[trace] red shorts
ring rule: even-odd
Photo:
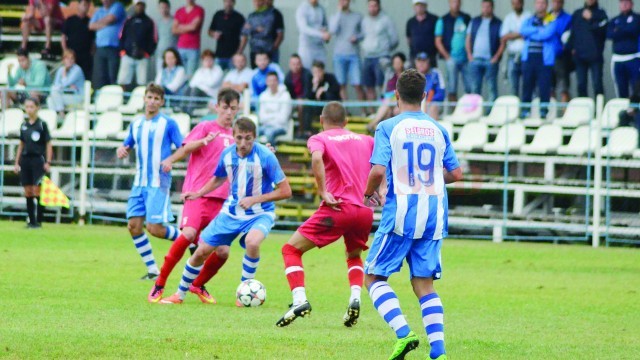
[[[206,227],[219,213],[223,205],[225,200],[223,199],[211,197],[202,197],[195,200],[187,200],[184,204],[180,228],[189,227],[196,229],[198,233]]]
[[[322,205],[312,216],[299,227],[297,231],[316,245],[321,248],[334,242],[343,235],[347,253],[357,249],[368,250],[367,243],[372,226],[373,220],[373,210],[367,207],[357,206],[350,204],[340,204],[341,211],[334,210],[327,206]]]

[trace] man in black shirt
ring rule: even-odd
[[[231,67],[231,60],[234,54],[238,52],[240,41],[240,34],[245,22],[245,18],[238,12],[234,10],[235,0],[224,0],[224,10],[220,10],[215,13],[212,19],[208,33],[210,37],[214,38],[217,42],[216,53],[216,63],[225,71]]]
[[[20,130],[20,142],[16,154],[14,171],[20,175],[20,181],[24,188],[29,221],[28,228],[40,228],[43,217],[43,207],[39,204],[40,188],[40,184],[45,172],[49,172],[52,155],[52,146],[50,134],[46,123],[39,118],[37,114],[39,107],[39,101],[35,98],[28,98],[24,104],[25,110],[27,117]],[[37,217],[36,214],[36,205],[37,207]]]
[[[76,55],[76,63],[80,66],[83,71],[85,78],[90,79],[92,75],[93,63],[93,57],[95,32],[88,29],[90,19],[88,15],[90,4],[90,0],[79,0],[77,7],[77,15],[71,16],[64,21],[62,28],[62,32],[61,43],[63,50],[72,49]]]

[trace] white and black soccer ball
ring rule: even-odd
[[[264,285],[259,281],[254,279],[249,279],[244,281],[237,287],[236,294],[238,300],[243,306],[248,307],[256,307],[261,305],[265,302],[266,298],[266,289]]]

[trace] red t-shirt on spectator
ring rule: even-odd
[[[205,11],[202,7],[195,5],[188,13],[185,6],[178,9],[175,15],[175,20],[181,25],[188,25],[195,19],[199,17],[202,20],[199,27],[195,30],[190,32],[179,35],[177,45],[178,48],[187,49],[200,49],[201,39],[201,32],[202,24],[204,19]]]
[[[37,11],[39,3],[43,2],[44,3],[51,9],[51,16],[59,21],[63,21],[64,20],[64,16],[60,6],[60,0],[29,0],[29,5],[34,7]]]

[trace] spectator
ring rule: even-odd
[[[247,60],[244,54],[235,54],[232,59],[233,65],[234,68],[228,72],[224,78],[222,86],[224,88],[228,87],[233,89],[237,91],[238,93],[243,94],[244,90],[249,88],[253,77],[254,71],[247,66]]]
[[[240,34],[245,23],[245,17],[238,12],[234,8],[236,0],[223,0],[224,9],[216,12],[213,17],[208,32],[209,36],[216,40],[217,44],[216,49],[216,63],[225,71],[231,68],[231,63],[233,55],[239,51],[240,39]]]
[[[68,49],[63,52],[62,61],[62,66],[56,72],[55,76],[47,102],[49,108],[55,110],[60,118],[64,117],[65,113],[65,107],[69,105],[75,105],[83,103],[85,76],[80,66],[76,64],[75,53],[72,49]]]
[[[175,48],[177,43],[177,37],[173,34],[172,29],[174,18],[172,14],[169,0],[159,0],[158,7],[160,17],[154,21],[157,25],[158,39],[157,46],[154,57],[155,57],[155,73],[157,74],[161,72],[163,67],[163,55],[166,50],[170,48]]]
[[[634,127],[640,132],[640,112],[638,107],[640,106],[640,82],[635,82],[633,92],[629,99],[630,101],[630,105],[627,109],[620,111],[619,116],[619,120],[618,127],[630,126]],[[637,146],[640,146],[640,133],[639,135]]]
[[[414,60],[418,53],[426,52],[429,56],[434,66],[436,61],[435,28],[438,17],[432,14],[427,11],[427,0],[413,0],[413,5],[415,16],[409,19],[406,24],[406,32],[407,42],[409,45],[409,51],[410,59]]]
[[[523,87],[523,92],[522,101],[529,104],[532,100],[533,91],[537,84],[538,95],[542,104],[540,114],[542,118],[545,118],[547,113],[547,105],[550,99],[551,87],[551,78],[556,56],[556,43],[557,32],[556,27],[557,23],[547,14],[547,0],[535,0],[535,14],[524,22],[521,29],[521,33],[525,41],[522,54],[523,70],[523,82],[528,85]],[[523,110],[522,118],[529,117],[529,109]]]
[[[347,81],[353,86],[359,100],[364,100],[365,96],[361,86],[361,77],[362,75],[359,52],[360,54],[359,43],[363,37],[361,29],[362,15],[356,12],[351,11],[350,6],[350,0],[339,0],[338,5],[338,12],[329,19],[329,30],[334,38],[335,42],[333,62],[334,70],[337,80],[341,87],[341,100],[347,100],[348,98],[346,89]]]
[[[157,33],[155,25],[152,19],[145,13],[146,7],[145,0],[135,0],[134,4],[135,10],[134,15],[126,20],[121,31],[120,44],[122,58],[121,58],[117,84],[121,85],[131,85],[134,73],[137,85],[146,85],[148,76],[149,59],[156,49],[157,43]]]
[[[620,0],[619,3],[620,14],[612,19],[608,24],[607,33],[607,38],[612,39],[612,52],[611,63],[617,97],[622,98],[628,98],[630,94],[630,87],[640,79],[640,60],[637,56],[638,50],[638,39],[640,36],[640,15],[633,11],[633,2],[630,0]]]
[[[310,67],[314,61],[319,61],[326,62],[326,51],[324,47],[324,43],[329,41],[331,36],[327,28],[327,20],[325,11],[323,7],[319,5],[318,0],[308,0],[300,3],[296,12],[296,22],[299,35],[298,52],[304,67]]]
[[[255,68],[256,62],[256,55],[259,53],[267,53],[270,59],[276,54],[279,44],[277,42],[283,35],[283,29],[278,29],[277,13],[274,8],[269,8],[264,0],[253,0],[255,11],[249,15],[242,31],[239,52],[243,52],[248,41],[250,48],[250,54],[251,66]]]
[[[196,71],[189,82],[189,86],[186,95],[190,97],[210,97],[212,100],[217,99],[217,94],[221,87],[223,78],[223,71],[220,66],[215,63],[215,56],[213,52],[207,49],[202,52],[201,57],[201,65]],[[191,99],[189,104],[185,111],[190,114],[191,114],[196,105],[195,99]]]
[[[562,103],[567,103],[570,99],[569,88],[570,90],[570,75],[573,70],[574,65],[570,49],[566,46],[571,26],[571,16],[563,10],[564,0],[552,0],[552,9],[550,15],[555,23],[556,33],[554,37],[555,53],[556,58],[552,75],[552,94],[555,94],[556,89],[560,91],[560,96],[559,98]]]
[[[119,48],[119,34],[123,24],[126,19],[126,14],[124,8],[120,2],[113,0],[102,0],[103,6],[97,9],[93,15],[89,24],[89,29],[96,32],[95,43],[96,41],[96,51],[94,56],[93,69],[93,85],[95,89],[99,89],[105,85],[116,84],[120,59],[118,52]]]
[[[269,72],[266,79],[267,89],[259,95],[259,135],[267,137],[267,143],[274,145],[276,144],[276,137],[287,133],[292,110],[291,99],[290,95],[285,86],[280,81],[276,72]]]
[[[466,40],[466,50],[469,63],[469,76],[472,83],[472,91],[477,94],[482,94],[482,89],[483,79],[487,83],[489,90],[489,96],[488,100],[491,102],[497,98],[497,77],[499,64],[505,45],[500,41],[501,20],[494,16],[493,10],[494,6],[493,0],[482,0],[481,5],[481,16],[476,17],[472,20],[468,29]]]
[[[520,83],[522,75],[521,60],[521,56],[524,45],[524,41],[520,33],[523,22],[533,15],[528,10],[524,10],[524,0],[511,0],[511,4],[513,11],[505,17],[501,30],[501,41],[506,44],[507,62],[507,76],[511,89],[511,94],[520,97],[521,93]]]
[[[591,72],[591,79],[594,89],[594,97],[598,94],[604,94],[603,81],[603,67],[604,59],[603,55],[606,36],[606,29],[608,17],[605,11],[599,7],[597,0],[586,0],[583,8],[576,10],[572,16],[572,30],[568,45],[572,52],[574,62],[576,67],[577,85],[578,97],[584,97],[588,96],[587,86],[588,80],[588,72]]]
[[[26,50],[30,34],[33,30],[40,32],[44,30],[45,34],[45,46],[41,53],[43,60],[49,60],[54,57],[51,49],[52,37],[53,31],[61,28],[64,21],[64,16],[61,9],[59,0],[29,0],[29,3],[25,10],[20,26],[22,34],[21,48]],[[36,17],[36,11],[38,12],[40,17]]]
[[[311,72],[307,69],[303,67],[302,62],[298,54],[293,53],[291,56],[289,62],[289,71],[285,77],[284,83],[288,90],[291,98],[297,100],[306,99],[311,91],[312,77]],[[298,117],[303,115],[302,105],[298,105],[297,109],[298,111]]]
[[[399,42],[394,23],[388,15],[381,11],[380,0],[368,0],[368,13],[362,21],[362,30],[364,37],[361,45],[363,52],[364,62],[362,78],[362,82],[366,89],[366,96],[368,100],[376,100],[376,87],[382,87],[384,79],[384,73],[382,67],[381,62],[388,62],[391,51],[397,47]]]
[[[165,50],[163,57],[164,59],[162,72],[158,73],[155,79],[155,83],[163,87],[164,90],[167,95],[182,95],[186,85],[188,78],[180,56],[177,50],[173,48]]]
[[[67,18],[63,24],[62,29],[61,44],[63,51],[72,50],[75,54],[75,62],[82,70],[85,78],[91,78],[93,65],[92,53],[94,49],[93,46],[96,32],[89,30],[89,20],[88,13],[91,3],[89,0],[80,0],[77,5],[77,14]]]
[[[457,102],[457,88],[459,75],[461,75],[464,86],[464,91],[471,94],[471,86],[468,75],[466,77],[467,57],[465,47],[465,42],[468,25],[470,21],[470,16],[460,11],[461,4],[461,0],[449,0],[450,11],[436,22],[435,33],[435,44],[440,54],[446,61],[447,91],[449,101]]]
[[[397,81],[400,75],[405,69],[406,58],[404,54],[399,52],[394,54],[391,61],[392,63],[392,68],[394,72],[393,76],[388,81],[386,85],[386,91],[383,97],[382,104],[378,109],[374,118],[367,126],[369,132],[374,133],[378,124],[382,121],[398,114],[399,110],[397,106],[390,106],[397,101],[395,94],[396,86]]]
[[[279,48],[282,43],[284,39],[285,31],[284,19],[281,11],[274,7],[274,0],[265,0],[265,3],[269,11],[273,12],[274,24],[271,29],[271,35],[274,39],[273,50],[271,53],[271,57],[272,61],[279,64],[280,54]]]
[[[415,62],[415,66],[416,70],[425,76],[426,81],[425,90],[426,96],[421,105],[422,111],[437,120],[439,117],[439,107],[438,103],[444,101],[445,95],[445,87],[444,78],[438,69],[432,68],[428,54],[423,52],[416,55]]]
[[[261,52],[256,55],[256,65],[257,67],[254,71],[251,83],[252,95],[254,97],[257,99],[260,94],[266,89],[266,77],[269,72],[276,72],[278,75],[278,79],[282,80],[284,77],[283,73],[279,65],[270,61],[269,54],[265,52]]]
[[[172,27],[173,34],[178,35],[177,48],[185,68],[188,77],[191,77],[197,68],[201,44],[201,30],[205,14],[205,10],[200,6],[195,4],[195,0],[186,0],[186,5],[177,10]]]
[[[31,88],[41,88],[48,87],[51,82],[49,73],[44,63],[38,60],[33,60],[29,59],[28,54],[25,49],[19,49],[17,55],[19,67],[14,75],[11,75],[13,71],[13,64],[9,64],[7,71],[8,75],[8,83],[9,87],[24,87],[27,91]],[[33,97],[41,100],[45,97],[39,90],[34,90],[29,93],[23,92],[14,93],[8,92],[9,101],[22,103],[28,97]]]
[[[340,101],[340,87],[334,75],[330,73],[325,72],[325,64],[317,60],[312,66],[312,81],[311,90],[308,95],[308,100],[321,101]],[[298,136],[304,138],[308,138],[311,134],[313,120],[321,114],[322,106],[311,106],[306,108],[302,117],[298,131]]]

